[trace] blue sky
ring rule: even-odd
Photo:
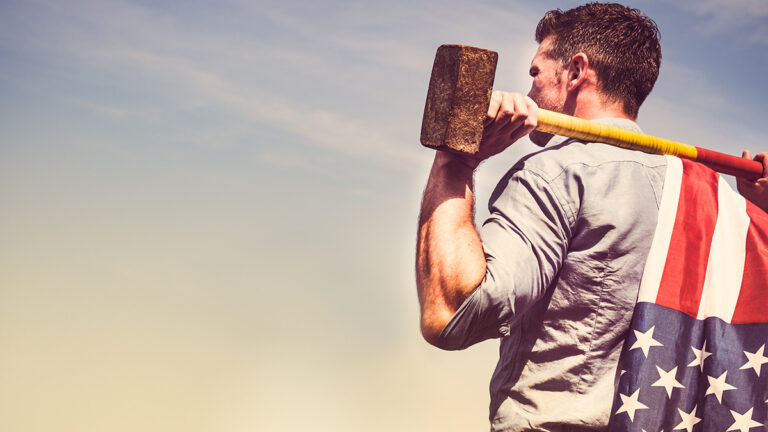
[[[0,344],[8,355],[0,356],[0,430],[141,430],[228,431],[263,430],[462,430],[487,428],[488,381],[495,362],[495,341],[458,353],[439,352],[420,340],[413,270],[413,253],[418,203],[433,153],[417,143],[434,50],[440,43],[463,43],[500,51],[495,88],[526,93],[529,87],[528,64],[536,48],[532,31],[546,9],[572,7],[577,2],[450,2],[245,2],[5,1],[0,4],[0,199]],[[767,150],[761,129],[768,106],[768,5],[763,1],[684,1],[630,2],[655,19],[661,30],[664,57],[659,83],[640,112],[639,122],[646,132],[729,153]],[[477,172],[478,218],[483,219],[489,192],[508,166],[534,146],[522,141]]]

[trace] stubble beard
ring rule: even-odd
[[[538,106],[540,108],[555,112],[563,112],[563,107],[553,100],[548,98],[531,97]],[[548,143],[554,135],[549,133],[544,132],[534,129],[529,135],[529,139],[535,144],[542,147]]]

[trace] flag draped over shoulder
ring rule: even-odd
[[[659,210],[658,222],[644,272],[631,326],[626,339],[617,376],[618,383],[609,426],[610,431],[768,431],[768,261],[768,215],[738,194],[715,172],[699,164],[668,156],[667,172]]]

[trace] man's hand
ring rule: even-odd
[[[763,176],[755,181],[741,178],[737,178],[737,189],[743,196],[759,207],[764,211],[768,212],[768,153],[764,152],[758,154],[753,158],[750,151],[744,150],[742,157],[760,162],[763,164]]]
[[[519,139],[533,131],[537,124],[538,114],[538,107],[532,99],[521,94],[498,91],[493,91],[488,111],[484,124],[483,136],[479,146],[479,151],[474,155],[461,157],[464,163],[474,169],[484,160],[503,151]]]

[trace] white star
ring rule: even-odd
[[[631,421],[634,421],[634,415],[636,410],[641,409],[648,409],[648,407],[642,403],[638,401],[639,393],[639,388],[630,396],[619,394],[622,400],[622,406],[616,411],[616,415],[622,412],[626,412],[629,416]]]
[[[727,431],[738,430],[741,432],[748,432],[751,428],[755,427],[762,426],[762,424],[752,420],[752,414],[753,408],[751,408],[743,414],[739,414],[738,412],[731,410],[730,411],[734,419],[734,422]]]
[[[744,369],[753,368],[759,377],[761,367],[763,363],[768,363],[768,357],[763,356],[765,345],[764,343],[755,353],[744,352],[748,359],[747,363],[740,367],[740,369]]]
[[[638,348],[641,348],[646,358],[647,358],[650,347],[655,346],[663,346],[661,343],[653,339],[653,333],[655,326],[652,326],[649,330],[644,333],[637,330],[633,330],[637,339],[630,349],[631,350]]]
[[[725,382],[726,378],[727,370],[720,377],[716,378],[711,376],[707,376],[709,382],[709,386],[706,391],[705,396],[710,394],[714,394],[719,402],[722,403],[722,395],[724,391],[733,390],[737,388]]]
[[[694,360],[689,363],[687,367],[696,366],[700,366],[701,373],[703,372],[704,360],[712,354],[706,351],[706,343],[707,343],[706,339],[701,350],[694,347],[691,347],[693,351],[695,356]]]
[[[667,392],[669,398],[671,395],[673,388],[685,388],[681,383],[676,380],[676,375],[677,367],[672,368],[669,372],[665,371],[657,365],[656,367],[658,372],[661,377],[654,383],[650,386],[657,386],[664,387]]]
[[[679,408],[678,411],[681,417],[681,423],[676,426],[673,430],[681,429],[685,429],[689,432],[691,432],[695,424],[696,424],[702,420],[695,416],[696,407],[695,405],[693,409],[690,413],[686,413]]]

